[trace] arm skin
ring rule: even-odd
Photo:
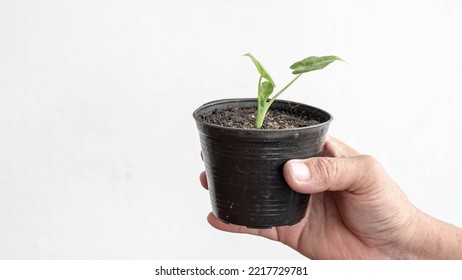
[[[397,257],[405,259],[462,259],[462,229],[432,217],[418,210],[413,223],[410,227],[409,241],[405,244],[402,244],[401,249]]]
[[[251,229],[241,226],[221,222],[211,212],[208,217],[208,221],[213,227],[224,231],[257,235],[284,243],[311,259],[462,259],[462,229],[429,216],[415,207],[377,161],[371,156],[361,155],[355,150],[333,137],[328,137],[325,143],[325,152],[323,157],[288,161],[284,167],[284,177],[291,188],[298,192],[312,194],[306,216],[300,223],[292,226],[283,226],[270,229]],[[205,173],[201,173],[200,179],[203,186],[207,189],[207,181]]]

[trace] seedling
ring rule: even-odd
[[[325,68],[328,65],[336,60],[343,61],[342,59],[336,56],[324,56],[320,57],[312,56],[306,58],[291,65],[289,69],[293,69],[292,74],[296,75],[295,78],[279,91],[270,98],[276,86],[272,78],[259,61],[250,53],[246,53],[245,55],[251,58],[257,69],[260,75],[258,82],[258,106],[256,115],[255,126],[257,128],[261,128],[268,110],[274,101],[304,73]]]

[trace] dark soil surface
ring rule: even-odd
[[[256,108],[244,107],[231,107],[225,108],[216,109],[209,113],[202,115],[201,118],[206,122],[227,127],[250,129],[254,128]],[[319,123],[319,120],[314,119],[312,115],[305,113],[297,108],[293,108],[289,110],[282,110],[270,108],[263,123],[263,129],[284,129],[304,127],[314,125]]]

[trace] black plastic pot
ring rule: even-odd
[[[210,112],[217,108],[234,106],[243,107],[257,107],[257,99],[228,99],[215,101],[202,105],[193,113],[200,136],[200,140],[203,154],[213,212],[222,221],[254,228],[270,228],[274,226],[291,225],[298,223],[305,215],[309,199],[309,195],[294,192],[285,182],[282,171],[284,163],[290,159],[302,159],[321,155],[323,151],[323,143],[333,116],[323,110],[303,104],[288,101],[278,100],[273,103],[272,108],[290,108],[295,106],[301,112],[309,114],[318,120],[320,124],[307,127],[281,130],[228,128],[208,123],[202,120],[200,115]]]

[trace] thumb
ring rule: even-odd
[[[302,193],[312,194],[327,191],[348,191],[353,192],[371,185],[375,183],[377,178],[383,175],[382,167],[373,157],[366,155],[361,155],[347,158],[318,157],[301,160],[290,160],[284,165],[283,172],[286,181],[293,190]]]

